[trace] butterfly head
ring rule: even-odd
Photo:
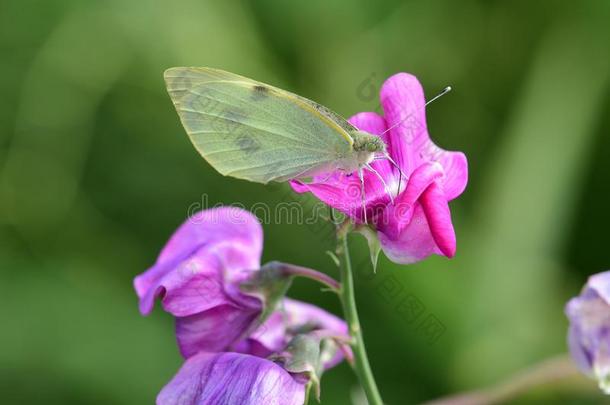
[[[385,145],[382,139],[375,135],[362,131],[355,131],[350,134],[354,142],[353,147],[354,151],[368,153],[385,152]]]

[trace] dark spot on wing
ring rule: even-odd
[[[260,142],[254,137],[250,134],[246,132],[243,132],[238,134],[235,141],[237,146],[247,155],[249,155],[257,151],[261,148]]]
[[[269,92],[269,88],[263,85],[254,85],[253,88],[252,98],[254,101],[258,101],[263,99],[267,97]]]
[[[212,120],[212,129],[229,134],[235,134],[239,132],[240,128],[244,128],[243,124],[248,116],[243,110],[237,107],[227,107],[217,113],[219,114]]]

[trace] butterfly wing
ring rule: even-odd
[[[197,150],[221,174],[258,182],[280,181],[313,175],[331,168],[335,161],[349,155],[352,150],[353,140],[347,132],[354,128],[343,119],[321,105],[286,91],[232,73],[210,68],[179,68],[168,69],[165,73],[167,88],[185,129]]]

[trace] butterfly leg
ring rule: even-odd
[[[408,179],[408,178],[401,169],[391,157],[386,153],[385,155],[378,157],[377,156],[374,160],[382,159],[387,160],[396,168],[399,173],[399,178],[397,194],[395,195],[399,195],[401,190],[401,184],[402,178]]]
[[[394,200],[393,196],[388,187],[387,184],[383,178],[377,170],[373,168],[370,164],[366,163],[364,167],[365,168],[371,172],[375,174],[382,184],[386,193],[389,197],[392,204],[394,204]]]
[[[364,169],[360,168],[358,170],[358,175],[360,180],[361,190],[361,197],[363,213],[364,221],[365,224],[368,223],[367,216],[366,208],[365,187],[364,181],[363,170]]]

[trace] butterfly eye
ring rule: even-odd
[[[378,139],[376,139],[369,141],[366,145],[365,150],[369,152],[377,152],[384,151],[385,149],[385,145],[382,141]]]

